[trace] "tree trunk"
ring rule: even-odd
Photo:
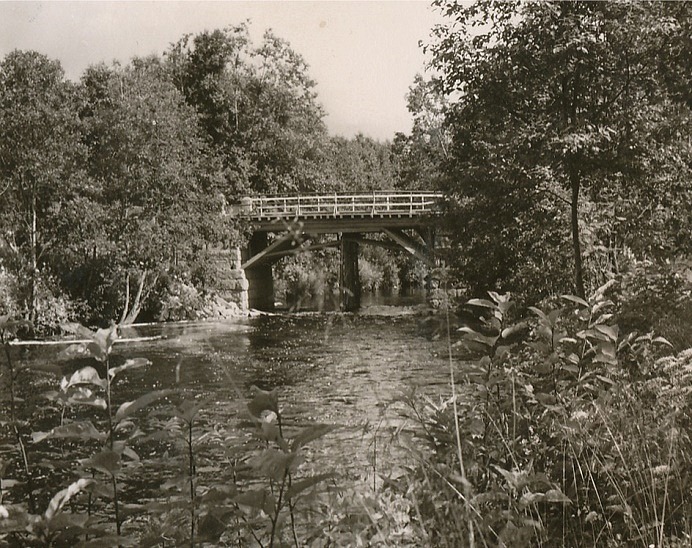
[[[29,320],[33,323],[36,319],[37,297],[36,287],[37,285],[38,267],[38,259],[37,242],[38,238],[37,227],[37,198],[35,190],[33,188],[31,199],[31,216],[30,239],[30,269],[29,306]]]
[[[130,296],[130,276],[129,271],[126,275],[126,280],[125,297],[124,306],[120,321],[119,323],[122,325],[127,317],[129,312]]]
[[[574,261],[575,289],[578,296],[585,300],[585,291],[583,277],[583,268],[581,247],[580,240],[578,211],[580,187],[580,181],[578,171],[572,167],[570,171],[571,197],[571,226],[573,247]]]
[[[130,325],[134,323],[141,310],[143,302],[146,296],[144,292],[148,271],[144,270],[140,278],[138,290],[132,305],[132,306],[127,313],[127,307],[130,302],[126,303],[126,308],[120,323],[122,325]],[[155,276],[150,285],[150,290],[156,283],[158,276]],[[129,297],[129,276],[128,274],[127,291]]]

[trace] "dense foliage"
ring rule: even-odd
[[[318,422],[286,433],[276,389],[270,392],[252,386],[244,427],[251,433],[246,443],[239,444],[231,426],[225,432],[216,425],[213,434],[200,426],[202,412],[210,402],[194,392],[176,388],[157,389],[116,405],[118,387],[123,378],[152,364],[147,358],[119,359],[113,348],[122,327],[117,325],[94,332],[76,323],[65,327],[86,341],[69,347],[63,354],[87,361],[57,382],[54,375],[61,373],[59,366],[37,368],[48,374],[50,390],[43,393],[40,408],[48,428],[40,431],[31,421],[37,419],[36,409],[27,408],[18,394],[20,382],[29,379],[36,385],[47,379],[33,367],[15,363],[9,340],[23,324],[0,316],[0,339],[6,359],[1,376],[9,382],[10,417],[1,424],[12,432],[21,467],[21,481],[14,473],[14,455],[3,447],[0,463],[0,546],[89,546],[93,547],[181,545],[268,546],[284,546],[290,537],[298,547],[298,526],[304,531],[307,523],[297,523],[306,501],[314,500],[318,486],[333,477],[333,473],[313,473],[303,465],[308,444],[330,433],[335,427]],[[156,487],[156,497],[151,500],[125,498],[124,492],[143,469],[168,478]],[[48,476],[67,485],[53,494],[45,480]],[[42,449],[57,457],[49,461],[36,462]],[[224,478],[204,474],[201,468],[224,471]],[[147,408],[155,407],[146,421],[136,418]],[[174,381],[180,382],[180,363]]]
[[[461,364],[450,355],[451,395],[438,401],[414,396],[405,397],[406,415],[414,426],[412,435],[403,436],[414,457],[408,476],[395,484],[394,491],[404,495],[419,512],[411,525],[425,544],[437,546],[685,546],[690,542],[692,451],[690,392],[692,385],[692,356],[689,349],[674,357],[663,357],[671,343],[654,335],[620,331],[613,319],[619,317],[612,298],[618,294],[611,282],[585,300],[575,296],[561,296],[521,318],[509,296],[491,292],[488,299],[472,299],[465,305],[481,314],[473,327],[463,326],[454,345],[458,356],[469,361]]]
[[[451,255],[459,277],[473,290],[496,287],[526,294],[533,300],[556,291],[572,291],[580,295],[602,283],[608,276],[626,269],[633,259],[659,261],[689,255],[691,238],[690,128],[690,3],[661,2],[490,2],[458,3],[441,1],[435,3],[450,21],[437,27],[433,43],[429,45],[441,92],[450,99],[446,122],[452,140],[444,166],[443,185],[448,195],[455,252]]]
[[[133,60],[128,64],[88,66],[78,83],[66,81],[59,63],[34,52],[13,51],[0,64],[0,171],[3,205],[0,216],[0,313],[20,314],[32,321],[36,330],[50,333],[66,320],[78,319],[94,326],[115,318],[128,322],[138,317],[154,319],[166,316],[166,303],[177,295],[214,289],[214,250],[243,244],[246,229],[227,216],[228,206],[248,195],[286,193],[364,191],[397,188],[400,175],[391,145],[359,135],[352,139],[328,136],[308,65],[285,41],[267,31],[259,44],[253,44],[247,23],[232,27],[183,37],[161,56]],[[315,265],[303,260],[301,276],[306,276]]]

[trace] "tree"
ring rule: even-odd
[[[0,224],[5,249],[10,254],[14,268],[26,282],[24,304],[30,320],[35,320],[38,287],[41,266],[56,237],[54,228],[62,207],[68,203],[81,177],[80,170],[83,151],[80,141],[77,95],[75,87],[64,79],[64,74],[59,62],[50,60],[42,54],[15,50],[6,56],[0,65],[0,185]]]
[[[417,74],[407,96],[408,109],[413,119],[413,125],[410,136],[398,132],[391,147],[396,160],[399,182],[398,186],[411,189],[430,190],[436,189],[440,186],[441,166],[448,157],[448,151],[450,144],[450,135],[444,119],[448,108],[448,102],[434,80],[426,80]]]
[[[689,235],[689,144],[685,135],[690,120],[689,71],[689,3],[544,2],[532,3],[479,1],[469,5],[441,1],[436,3],[452,22],[436,29],[436,41],[430,47],[444,93],[456,98],[448,118],[454,135],[445,169],[446,189],[451,199],[452,217],[458,226],[457,246],[474,258],[462,261],[476,286],[499,285],[508,290],[532,285],[538,294],[568,288],[583,296],[589,280],[585,279],[584,260],[601,250],[609,256],[630,248],[645,251],[637,240],[642,234],[622,218],[635,219],[657,229],[647,236],[649,244],[660,238],[671,244],[666,252],[689,253],[689,245],[672,236],[674,224],[655,221],[661,208],[681,222],[675,228]],[[565,287],[566,234],[571,233],[572,288]],[[545,280],[536,280],[534,274],[549,268],[555,269]],[[586,237],[590,242],[585,254],[583,248]],[[474,269],[471,263],[478,260],[481,267]]]
[[[390,142],[382,143],[358,133],[354,138],[331,137],[324,162],[323,179],[325,186],[321,190],[329,192],[370,192],[378,190],[389,190],[396,187],[397,177]]]
[[[315,83],[309,76],[307,63],[286,42],[267,30],[259,47],[253,46],[249,37],[247,24],[184,37],[167,52],[168,65],[177,87],[199,114],[207,139],[225,169],[227,183],[224,194],[230,202],[245,194],[311,191],[319,186],[320,168],[327,136],[323,120],[324,113],[316,98]]]
[[[221,216],[223,204],[217,175],[207,157],[207,151],[198,127],[197,115],[169,79],[169,75],[157,58],[136,59],[126,68],[98,66],[89,68],[82,79],[86,100],[82,115],[86,127],[85,140],[89,147],[89,185],[81,197],[95,205],[88,210],[93,215],[71,220],[82,235],[74,243],[82,249],[82,259],[105,266],[115,277],[125,281],[123,320],[136,318],[147,289],[153,286],[159,273],[183,264],[192,264],[206,244],[227,241],[231,235]],[[130,286],[136,279],[138,286],[134,301],[130,304]],[[98,230],[87,231],[86,225]],[[73,247],[68,240],[64,246]]]

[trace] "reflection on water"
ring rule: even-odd
[[[209,397],[209,403],[201,413],[199,425],[209,431],[235,425],[246,417],[245,407],[251,384],[268,389],[278,387],[284,421],[289,431],[313,421],[330,423],[340,426],[337,430],[313,445],[307,458],[320,460],[320,467],[355,476],[366,476],[370,470],[374,449],[373,436],[378,435],[378,451],[385,447],[389,434],[401,422],[396,412],[387,411],[389,404],[399,396],[414,389],[433,395],[448,392],[445,342],[430,340],[421,328],[420,306],[391,307],[379,302],[366,301],[362,314],[309,313],[264,316],[232,323],[191,323],[152,325],[129,328],[125,335],[132,337],[162,336],[157,340],[117,344],[115,363],[129,357],[148,357],[152,363],[148,368],[129,371],[114,389],[116,406],[154,389],[179,388],[188,394]],[[25,357],[29,360],[55,360],[55,349],[31,349]],[[56,361],[66,374],[85,364],[63,359]],[[141,477],[142,485],[131,485],[129,490],[134,498],[140,497],[146,480]],[[208,447],[206,455],[211,461],[222,448]],[[247,432],[237,428],[238,444],[247,438]],[[24,390],[28,405],[33,396]]]

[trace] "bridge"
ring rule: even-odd
[[[369,193],[290,196],[243,197],[239,206],[233,206],[231,215],[245,220],[252,226],[253,234],[246,249],[242,251],[240,268],[247,278],[248,306],[262,310],[271,310],[274,304],[272,264],[283,257],[305,251],[333,247],[340,248],[341,261],[340,278],[341,283],[342,309],[347,311],[356,310],[360,305],[360,282],[358,272],[358,249],[361,244],[404,250],[427,264],[434,264],[435,219],[441,214],[442,193],[407,191],[378,191]],[[317,241],[317,235],[336,234],[336,239],[328,241]],[[364,235],[377,233],[385,235],[385,239],[371,239]]]

